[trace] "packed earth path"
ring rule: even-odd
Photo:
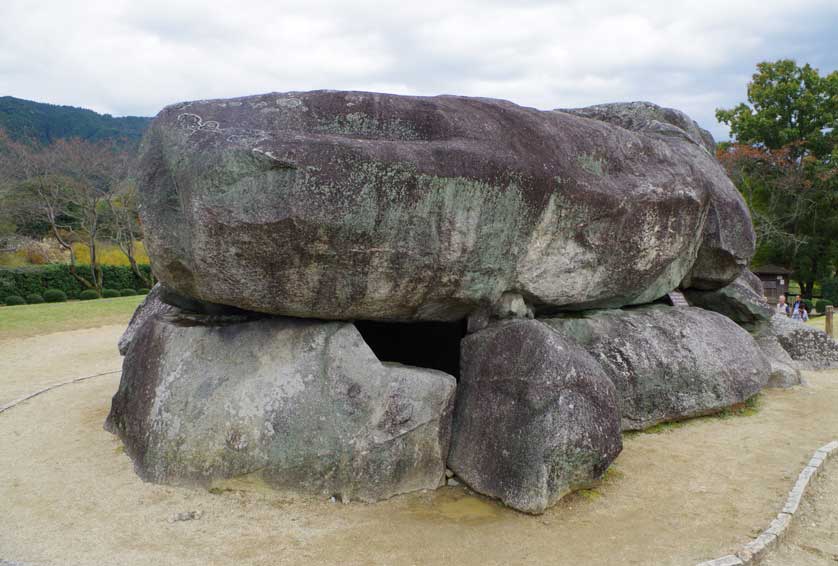
[[[600,486],[568,497],[539,517],[520,514],[457,486],[397,497],[378,504],[337,503],[324,499],[289,498],[265,489],[257,478],[241,478],[204,491],[142,483],[117,438],[102,428],[120,376],[106,375],[44,393],[0,414],[0,562],[40,565],[163,564],[330,564],[353,565],[392,564],[565,564],[688,565],[735,551],[769,524],[814,449],[838,437],[838,371],[805,372],[809,386],[763,392],[755,410],[736,416],[695,419],[682,425],[658,427],[657,433],[628,434],[624,439],[624,449]],[[123,324],[20,338],[0,338],[0,405],[51,384],[119,368],[121,361],[116,346]],[[838,552],[838,461],[831,461],[817,478],[788,537],[767,564],[832,564]]]

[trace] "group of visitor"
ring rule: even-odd
[[[785,295],[780,295],[776,308],[777,312],[789,316],[794,320],[804,321],[804,322],[809,320],[809,315],[807,307],[801,296],[797,295],[794,303],[791,307],[787,304]]]

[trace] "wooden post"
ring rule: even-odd
[[[833,316],[834,308],[831,304],[826,307],[825,330],[830,337],[834,337],[833,330]]]

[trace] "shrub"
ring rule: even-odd
[[[833,302],[821,299],[816,301],[815,306],[816,309],[819,314],[824,314],[826,311],[826,307],[832,304],[832,303]]]
[[[33,293],[35,294],[31,294],[26,297],[26,301],[30,304],[40,304],[45,302],[44,298],[41,294]]]
[[[120,296],[124,297],[137,295],[137,291],[133,289],[120,289],[119,292]]]
[[[6,305],[10,306],[25,305],[26,303],[25,299],[18,295],[10,295],[5,298]]]
[[[87,289],[79,293],[78,298],[83,301],[88,300],[96,299],[100,298],[96,290],[91,289]]]
[[[102,292],[102,297],[105,298],[113,298],[120,297],[120,291],[116,289],[105,288]]]
[[[137,294],[140,295],[147,295],[150,291],[150,289],[142,287],[138,289],[137,290]]]
[[[40,266],[30,266],[11,268],[0,267],[0,297],[15,295],[24,297],[34,293],[41,294],[46,289],[59,289],[71,297],[87,289],[71,273],[67,264],[48,264]],[[102,266],[103,287],[114,289],[134,289],[148,285],[135,275],[129,266]],[[76,265],[77,273],[85,277],[89,277],[89,265]],[[140,265],[139,269],[147,279],[151,277],[150,265]]]
[[[68,297],[66,293],[59,289],[48,289],[42,294],[45,301],[49,303],[54,303],[63,302],[67,301]]]

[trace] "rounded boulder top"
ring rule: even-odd
[[[147,247],[159,280],[179,293],[203,301],[273,314],[320,319],[455,320],[499,299],[504,292],[517,292],[537,309],[612,307],[651,302],[682,284],[714,289],[734,279],[753,253],[753,230],[745,205],[708,148],[707,139],[687,116],[648,105],[632,109],[633,115],[647,111],[651,119],[612,120],[613,112],[543,111],[499,100],[453,96],[417,97],[359,92],[316,91],[266,94],[233,99],[189,102],[168,106],[154,120],[142,144],[140,191]]]

